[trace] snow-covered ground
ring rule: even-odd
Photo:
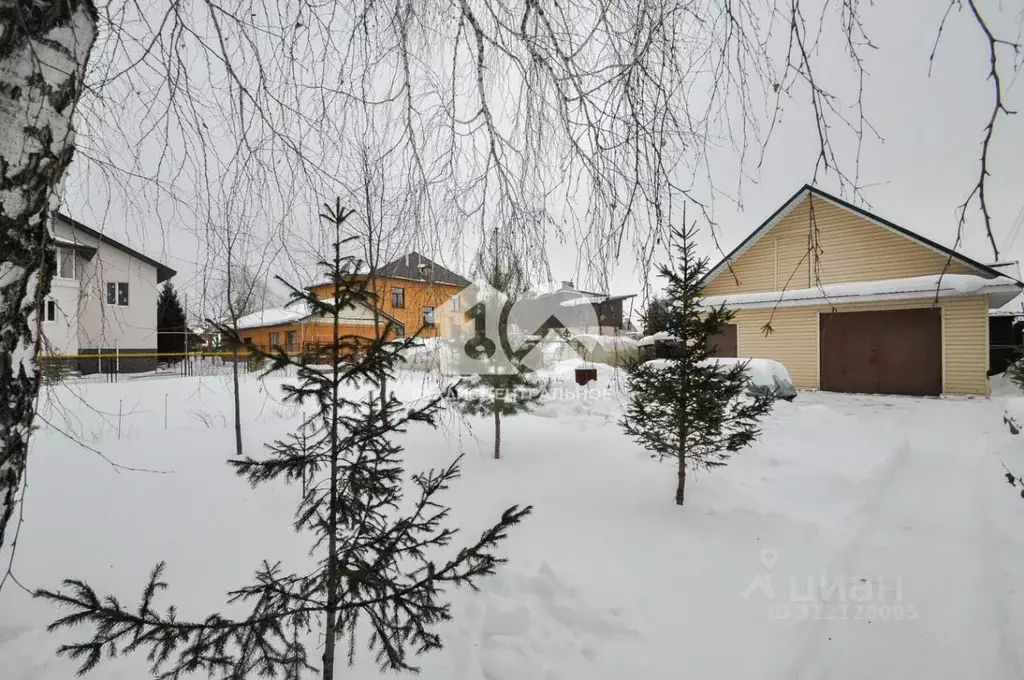
[[[1003,480],[1000,462],[1024,471],[1024,437],[1011,435],[1001,420],[1008,391],[990,400],[882,398],[803,393],[792,403],[780,402],[765,423],[763,438],[724,469],[691,478],[687,507],[675,507],[673,464],[654,460],[620,432],[621,384],[615,371],[600,365],[598,382],[577,389],[569,366],[553,372],[552,398],[535,413],[503,422],[503,460],[490,459],[490,421],[447,416],[443,430],[414,429],[405,436],[409,469],[438,466],[465,452],[464,475],[448,494],[454,521],[472,536],[509,504],[534,504],[536,513],[513,531],[504,551],[510,562],[476,594],[454,592],[454,621],[443,631],[446,648],[421,660],[425,680],[511,680],[733,678],[908,678],[1006,678],[1024,675],[1020,643],[1024,638],[1024,501]],[[13,568],[24,586],[55,588],[64,577],[83,578],[133,604],[153,563],[167,559],[170,590],[161,597],[188,618],[219,609],[229,588],[246,583],[261,558],[303,563],[307,542],[289,530],[297,489],[262,487],[254,491],[223,463],[232,454],[230,392],[223,376],[66,384],[51,390],[29,460],[27,500]],[[8,581],[0,594],[0,679],[63,680],[73,676],[74,665],[52,653],[69,635],[43,631],[59,613]],[[299,413],[277,402],[279,380],[244,380],[245,443],[251,450],[289,430]],[[144,657],[106,662],[91,677],[129,680],[147,677]],[[397,388],[407,398],[435,388],[428,373],[409,373]],[[373,659],[364,654],[338,678],[376,678]],[[98,454],[68,440],[69,434],[121,465],[158,472],[117,472]]]

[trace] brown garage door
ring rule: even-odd
[[[941,315],[938,308],[820,314],[820,367],[821,389],[828,391],[926,396],[940,395],[942,387]]]
[[[725,324],[719,333],[708,337],[707,344],[712,357],[737,357],[737,328],[736,324]]]

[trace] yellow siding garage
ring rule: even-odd
[[[732,262],[731,270],[725,269],[708,281],[703,293],[708,296],[808,288],[818,285],[944,274],[980,274],[977,270],[841,207],[826,199],[812,195],[805,198]],[[810,249],[808,238],[813,230],[817,235],[817,249]],[[812,259],[816,276],[810,275]]]
[[[786,365],[795,385],[801,389],[819,389],[819,312],[845,312],[879,310],[892,310],[930,307],[931,300],[905,300],[852,303],[830,306],[780,307],[773,312],[769,309],[745,309],[737,311],[734,321],[737,325],[737,350],[740,357],[771,358]],[[988,367],[988,307],[985,295],[942,299],[938,302],[942,315],[943,375],[943,393],[953,395],[988,395],[987,371]],[[765,335],[762,328],[770,322],[773,332]]]

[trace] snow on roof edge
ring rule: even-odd
[[[268,308],[241,317],[237,320],[236,325],[239,330],[246,329],[251,329],[276,325],[291,323],[308,316],[307,310],[280,308]]]
[[[832,284],[814,288],[714,296],[705,297],[702,302],[706,306],[719,306],[751,308],[781,306],[805,306],[835,302],[839,299],[854,301],[873,301],[926,298],[935,296],[938,290],[938,297],[948,297],[1019,292],[1022,288],[1016,281],[1004,276],[989,279],[974,275],[946,274],[875,281]]]
[[[998,317],[1005,316],[1024,317],[1024,293],[1016,296],[1002,306],[989,310],[989,315]]]

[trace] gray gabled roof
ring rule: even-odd
[[[469,280],[422,255],[417,252],[413,251],[396,259],[389,263],[382,266],[377,274],[379,276],[437,283],[463,287],[467,287],[471,284]],[[432,276],[428,276],[424,270],[428,267],[432,269]]]
[[[122,251],[138,260],[154,267],[157,273],[157,283],[161,283],[174,276],[177,272],[170,267],[86,225],[62,213],[58,213],[57,217],[66,222],[72,227],[94,238],[98,241],[109,245]]]

